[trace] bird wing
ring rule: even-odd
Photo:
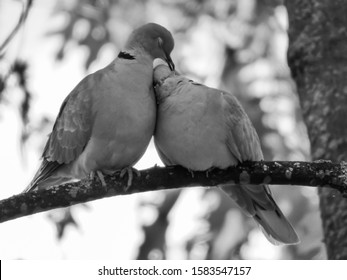
[[[241,162],[248,160],[258,161],[263,159],[259,138],[250,120],[237,100],[231,93],[224,93],[224,98],[225,104],[224,109],[227,132],[227,141],[226,143],[231,153]],[[249,215],[255,215],[255,208],[268,209],[276,209],[271,199],[270,201],[268,197],[272,195],[267,185],[259,185],[259,187],[255,187],[251,185],[244,185],[241,187],[237,185],[230,188],[228,194],[232,196],[240,207]]]
[[[250,185],[244,184],[241,186],[233,184],[221,188],[231,197],[232,197],[242,210],[248,215],[253,216],[260,225],[269,241],[275,244],[293,244],[299,241],[297,234],[285,217],[271,195],[271,191],[267,185]],[[250,120],[234,96],[228,93],[224,94],[226,104],[225,109],[225,117],[228,129],[227,144],[231,152],[237,157],[240,162],[247,160],[262,160],[263,157],[258,136]]]
[[[260,143],[258,136],[250,120],[237,100],[232,94],[228,93],[223,93],[224,101],[224,111],[227,129],[227,143],[228,147],[233,155],[241,162],[248,160],[253,160],[255,161],[263,159]]]
[[[35,175],[32,181],[26,190],[34,188],[37,183],[47,178],[62,165],[70,163],[74,160],[81,154],[89,139],[91,134],[93,124],[92,119],[93,117],[91,108],[92,104],[92,96],[91,94],[98,81],[99,75],[97,72],[84,78],[72,91],[65,99],[60,108],[60,110],[42,155],[43,159],[42,163],[38,171]]]
[[[91,108],[92,102],[92,92],[97,82],[95,78],[96,73],[85,77],[73,90],[66,98],[61,106],[60,110],[48,140],[44,149],[42,157],[47,160],[57,162],[60,164],[66,164],[76,159],[82,152],[88,141],[91,134],[92,126],[92,112]]]

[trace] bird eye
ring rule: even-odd
[[[163,41],[161,37],[159,37],[158,40],[158,44],[161,49],[163,45]]]

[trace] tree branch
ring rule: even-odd
[[[6,47],[15,35],[19,29],[26,19],[27,17],[33,1],[32,0],[28,0],[26,6],[23,2],[23,6],[21,14],[19,19],[18,22],[14,28],[10,33],[8,36],[0,46],[0,55],[2,52]]]
[[[86,180],[53,187],[47,190],[34,191],[17,195],[11,197],[0,201],[0,222],[2,222],[49,210],[62,207],[66,207],[77,204],[108,197],[159,190],[180,188],[185,187],[206,186],[215,186],[227,183],[254,184],[258,184],[295,185],[329,187],[339,192],[345,197],[347,197],[347,162],[335,163],[324,160],[312,162],[267,162],[263,161],[259,162],[245,162],[235,167],[232,167],[225,170],[215,169],[208,172],[197,172],[191,173],[188,170],[178,166],[162,168],[155,167],[141,171],[141,177],[134,177],[132,185],[128,190],[125,190],[127,182],[126,178],[121,179],[116,175],[105,175],[105,180],[108,187],[103,187],[98,179],[92,180]]]

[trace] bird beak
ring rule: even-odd
[[[175,70],[175,66],[170,56],[165,50],[163,46],[163,42],[162,38],[159,37],[158,40],[158,44],[159,46],[163,51],[165,55],[165,59],[171,71],[174,71]]]
[[[175,66],[170,56],[171,55],[168,55],[165,51],[166,61],[167,62],[169,67],[171,71],[174,71],[175,70]]]

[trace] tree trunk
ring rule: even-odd
[[[311,144],[312,159],[328,159],[334,161],[347,160],[347,53],[346,49],[347,43],[347,2],[335,0],[291,0],[286,2],[289,16],[289,41],[288,61],[293,77],[296,82],[304,118],[306,123]],[[347,199],[329,188],[318,189],[320,200],[320,206],[324,235],[324,240],[327,250],[328,259],[347,259]]]

